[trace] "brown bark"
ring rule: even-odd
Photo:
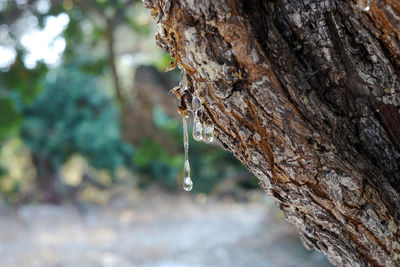
[[[367,2],[328,0],[247,1],[227,0],[216,1],[206,0],[193,1],[184,0],[144,0],[145,4],[159,24],[159,31],[156,37],[158,44],[172,55],[185,70],[190,92],[178,91],[178,95],[188,104],[195,90],[203,101],[203,120],[212,120],[216,126],[216,137],[223,147],[231,151],[259,178],[261,187],[274,199],[289,221],[295,224],[306,246],[322,251],[333,264],[344,266],[400,266],[400,86],[400,5],[398,1],[371,0],[371,9],[364,13],[359,6]]]

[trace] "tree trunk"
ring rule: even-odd
[[[36,182],[37,190],[40,194],[40,201],[47,203],[58,204],[61,202],[61,197],[57,189],[57,185],[59,181],[59,176],[57,171],[52,165],[49,159],[37,154],[33,153],[32,157],[33,163],[37,171],[37,177]]]
[[[174,105],[176,103],[176,99],[170,98],[168,96],[169,89],[178,83],[172,79],[171,73],[160,73],[156,68],[148,66],[140,66],[135,70],[134,84],[136,93],[134,98],[125,105],[125,110],[122,114],[122,132],[124,140],[131,144],[138,145],[144,140],[144,137],[152,139],[160,143],[166,140],[165,149],[171,154],[176,153],[176,145],[169,134],[159,130],[153,122],[153,109],[154,105],[160,106],[168,115],[178,117]]]
[[[309,0],[247,0],[196,1],[182,0],[144,0],[160,27],[156,38],[159,45],[171,54],[184,70],[188,90],[176,90],[183,108],[188,107],[193,94],[199,94],[203,105],[203,121],[211,120],[216,127],[216,137],[223,147],[229,150],[259,178],[261,187],[274,199],[289,221],[295,224],[306,246],[323,252],[333,264],[344,266],[400,266],[400,70],[400,3],[394,0],[371,0],[371,7],[366,9],[367,1]]]

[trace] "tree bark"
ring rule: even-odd
[[[400,2],[393,0],[372,0],[369,11],[362,11],[368,1],[310,0],[247,0],[196,1],[182,0],[144,0],[145,5],[158,23],[159,31],[156,37],[158,45],[171,54],[183,69],[189,90],[176,90],[183,108],[188,107],[193,94],[199,94],[203,105],[203,121],[210,120],[216,125],[216,137],[225,149],[229,150],[259,178],[261,187],[274,199],[289,221],[295,224],[306,247],[322,251],[333,264],[344,266],[400,266],[400,86]]]

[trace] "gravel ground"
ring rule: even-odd
[[[132,192],[122,195],[105,205],[86,204],[80,208],[70,204],[55,206],[39,204],[23,206],[15,210],[0,210],[0,267],[61,266],[86,267],[103,266],[107,267],[144,266],[166,267],[201,266],[322,266],[331,266],[320,253],[306,251],[301,244],[292,226],[286,223],[273,205],[261,193],[257,200],[244,203],[237,203],[233,201],[223,201],[202,196],[196,198],[186,194],[176,195],[150,191],[146,192]]]

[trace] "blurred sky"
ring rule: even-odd
[[[64,13],[60,13],[59,15],[46,17],[43,29],[41,29],[36,17],[31,14],[27,14],[14,26],[13,32],[19,35],[20,46],[27,52],[23,60],[26,67],[32,69],[36,67],[37,62],[41,60],[47,64],[51,65],[55,65],[59,64],[66,45],[66,41],[60,34],[67,28],[69,21],[68,15]],[[0,68],[8,68],[15,60],[17,54],[11,39],[7,30],[7,26],[3,24],[0,28]],[[47,0],[39,0],[36,4],[36,9],[38,12],[43,14],[48,12],[50,7],[50,2]],[[5,8],[7,0],[0,0],[0,12]],[[27,0],[16,0],[17,5],[22,5],[26,4]]]

